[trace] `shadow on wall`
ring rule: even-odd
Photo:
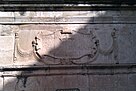
[[[135,49],[133,45],[136,43],[135,38],[135,25],[131,24],[125,25],[127,24],[109,24],[105,22],[110,22],[110,18],[109,20],[105,20],[105,18],[98,18],[108,16],[113,17],[110,15],[117,16],[124,16],[118,11],[111,12],[109,11],[110,12],[105,12],[105,14],[93,18],[93,22],[96,22],[106,23],[106,24],[91,24],[92,20],[92,18],[89,19],[88,24],[63,24],[51,26],[56,28],[56,26],[59,27],[58,30],[54,31],[50,30],[51,34],[42,30],[35,38],[32,44],[33,44],[34,49],[38,62],[33,64],[35,65],[39,64],[39,62],[43,63],[45,65],[78,65],[89,64],[110,63],[127,63],[130,59],[133,61],[135,58],[133,54],[135,51],[131,48],[127,46],[133,46],[134,50]],[[57,76],[53,75],[55,76],[51,76],[29,77],[13,77],[14,80],[10,81],[8,80],[12,78],[4,77],[4,82],[3,91],[56,91],[56,89],[71,88],[78,88],[82,91],[89,91],[103,88],[104,86],[99,87],[99,84],[97,84],[101,78],[98,78],[97,82],[96,80],[95,82],[95,77],[87,75],[59,75]],[[112,89],[120,86],[115,87],[115,83],[114,79],[111,84],[110,84],[106,87]],[[106,75],[103,79],[101,84],[107,83],[106,82],[107,77]],[[21,74],[30,73],[36,73],[34,72],[24,71],[26,72],[21,72]],[[95,86],[91,84],[95,84],[97,86]],[[104,91],[109,91],[107,90],[101,90]],[[133,12],[131,10],[130,14]],[[124,47],[126,51],[128,52],[124,51]],[[129,14],[127,15],[125,16],[129,16]],[[133,50],[134,52],[131,51]],[[130,57],[127,56],[129,55]]]

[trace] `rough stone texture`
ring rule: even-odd
[[[54,23],[58,22],[69,23],[112,23],[110,24],[37,24],[15,25],[0,25],[0,65],[7,64],[13,64],[13,53],[15,52],[15,56],[17,57],[15,64],[20,65],[38,65],[39,63],[35,57],[27,55],[32,49],[32,42],[37,35],[41,39],[38,40],[39,46],[37,47],[42,48],[38,51],[42,55],[46,54],[50,54],[57,57],[77,57],[86,54],[90,52],[93,53],[94,51],[90,50],[93,46],[93,41],[87,35],[82,35],[90,32],[88,31],[93,31],[99,40],[101,49],[107,51],[112,45],[113,41],[111,35],[112,32],[116,30],[116,39],[117,45],[113,52],[107,55],[103,55],[106,53],[99,53],[99,56],[90,64],[101,63],[136,63],[136,55],[135,57],[136,51],[136,29],[136,24],[111,24],[113,23],[117,23],[121,22],[126,23],[132,23],[136,22],[136,12],[134,11],[88,11],[82,12],[84,11],[71,12],[65,11],[67,12],[0,12],[0,23],[9,22],[14,23],[20,22],[24,23],[29,22],[39,22]],[[82,91],[136,91],[136,75],[132,74],[121,74],[119,75],[72,75],[68,76],[64,75],[58,76],[54,75],[54,76],[29,77],[27,78],[4,77],[4,90],[3,89],[3,79],[0,77],[0,91],[56,91],[56,89],[71,88],[78,88]],[[20,49],[24,55],[20,55],[17,50],[14,51],[14,32],[18,33],[18,43]],[[57,63],[58,59],[56,60],[49,58],[45,57],[45,61],[49,63]],[[61,34],[59,30],[63,30],[63,32],[70,32],[73,34]],[[72,70],[72,69],[68,72],[80,72],[80,70]],[[90,61],[86,58],[84,58],[79,61]],[[61,73],[59,70],[55,70],[55,73]],[[110,70],[103,69],[103,72],[106,72]],[[93,70],[95,73],[99,69]],[[65,68],[62,72],[66,72]],[[48,73],[53,73],[49,71]],[[43,63],[40,64],[44,65]],[[81,71],[84,72],[84,70]],[[123,73],[123,68],[122,71]],[[11,74],[13,73],[8,73]]]
[[[3,91],[3,78],[1,76],[0,81],[0,91]]]
[[[88,81],[88,76],[64,76],[66,77],[62,76],[52,76],[50,77],[32,77],[26,78],[28,79],[22,78],[17,79],[13,78],[5,78],[4,80],[5,84],[4,87],[4,91],[56,91],[58,89],[79,88],[80,90],[81,91],[89,91],[88,83],[89,79]],[[26,82],[25,84],[25,79],[26,81]]]
[[[13,59],[14,47],[14,37],[12,36],[0,36],[0,62],[2,66],[2,64],[5,65],[12,64],[13,63]]]
[[[3,91],[16,91],[16,87],[18,84],[17,83],[17,79],[14,77],[5,77],[4,80],[4,84]]]
[[[94,40],[90,39],[94,36],[99,40],[101,50],[106,51],[104,52],[99,54],[95,62],[93,63],[117,63],[115,62],[124,63],[135,63],[135,51],[136,53],[135,46],[135,24],[118,24],[114,25],[108,24],[98,24],[92,25],[86,24],[88,25],[82,24],[74,24],[70,25],[64,24],[66,25],[58,24],[60,25],[55,25],[51,24],[53,25],[34,25],[20,26],[19,37],[19,42],[20,50],[22,50],[28,53],[32,50],[32,42],[36,36],[40,39],[38,43],[39,48],[41,48],[37,51],[42,55],[46,54],[53,55],[56,57],[79,57],[88,53],[90,53],[94,51],[91,49],[94,45]],[[116,46],[113,46],[113,40],[111,35],[116,29]],[[114,49],[113,53],[108,53],[110,54],[105,55],[105,52],[112,47],[114,47]],[[63,30],[65,32],[70,32],[73,34],[63,34],[59,33],[62,32],[59,30]],[[86,34],[90,32],[88,31],[91,31],[95,34],[89,36],[87,35],[81,34],[84,33]],[[89,59],[82,59],[80,60],[85,62],[88,60],[89,62]],[[48,61],[53,59],[46,59]],[[25,57],[24,56],[22,60],[24,60]]]
[[[81,90],[79,91],[110,91],[135,91],[135,75],[131,75],[132,74],[128,75],[93,75],[87,76],[89,75],[75,76],[46,76],[36,77],[20,78],[16,79],[11,77],[9,78],[4,78],[5,85],[4,86],[4,91],[47,91],[56,91],[58,89],[76,88],[78,88]]]

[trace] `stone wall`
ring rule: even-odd
[[[129,65],[135,65],[136,63],[135,58],[136,50],[135,46],[136,42],[135,38],[136,28],[136,11],[64,11],[62,12],[0,12],[0,62],[1,68],[10,68],[37,67],[49,67],[51,68],[46,70],[26,71],[5,71],[1,70],[0,84],[0,91],[64,91],[63,89],[72,89],[74,90],[64,90],[66,91],[77,91],[75,89],[82,91],[136,91],[136,75],[132,73],[136,73],[135,67],[130,67]],[[95,68],[86,68],[86,65],[93,66]],[[52,70],[54,66],[57,68]],[[101,68],[105,66],[107,68]],[[76,66],[77,68],[71,67]],[[64,69],[59,69],[62,67]],[[129,67],[125,67],[128,65]]]

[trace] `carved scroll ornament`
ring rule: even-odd
[[[33,50],[31,50],[28,52],[21,50],[20,46],[18,42],[18,40],[16,40],[17,51],[20,56],[26,57],[34,55],[36,58],[45,64],[51,64],[49,65],[58,64],[87,64],[91,63],[95,61],[99,54],[108,55],[110,55],[114,50],[114,48],[116,44],[116,30],[114,29],[115,30],[111,33],[112,41],[113,41],[111,47],[107,50],[103,50],[100,45],[99,41],[96,35],[93,31],[90,31],[89,33],[77,31],[72,30],[72,32],[65,32],[61,30],[59,30],[50,34],[45,35],[41,32],[37,33],[37,35],[32,42],[32,44]],[[47,53],[41,54],[40,51],[42,50],[46,50],[46,47],[41,48],[40,46],[46,45],[46,44],[48,40],[47,38],[46,40],[46,36],[54,36],[55,33],[60,35],[60,36],[56,38],[61,41],[63,41],[59,44],[64,46],[61,47],[65,47],[67,43],[66,42],[70,43],[74,43],[74,42],[78,40],[79,37],[77,36],[81,36],[83,38],[89,38],[90,41],[91,42],[86,45],[91,44],[90,47],[85,45],[81,43],[83,47],[81,47],[82,51],[83,50],[85,49],[82,49],[88,47],[87,51],[83,52],[83,53],[79,51],[80,49],[76,51],[76,52],[74,51],[73,53],[80,53],[77,55],[73,54],[72,56],[68,55],[68,56],[53,55],[55,52],[53,53],[54,49],[56,51],[61,49],[58,48],[62,46],[60,46],[55,49],[55,48],[50,51]],[[60,38],[61,35],[70,35],[70,37],[65,39],[66,38]],[[66,51],[69,51],[68,47]],[[80,40],[79,43],[78,41],[79,45],[80,45]],[[68,42],[71,41],[73,42]],[[85,43],[87,42],[82,42]],[[80,48],[80,46],[78,47]],[[71,51],[73,51],[72,49]],[[77,37],[77,40],[76,39]],[[87,61],[84,61],[85,60]],[[51,62],[48,62],[49,61]]]

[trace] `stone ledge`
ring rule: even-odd
[[[53,17],[0,17],[0,24],[27,24],[31,23],[29,24],[44,23],[76,23],[74,24],[79,23],[86,23],[84,24],[89,23],[127,23],[125,24],[130,23],[136,23],[136,17],[59,17],[53,18],[55,17],[51,18]]]

